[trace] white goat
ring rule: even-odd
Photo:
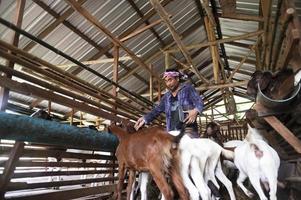
[[[185,186],[188,190],[192,200],[199,200],[199,196],[201,196],[203,200],[207,200],[211,199],[211,192],[207,184],[210,179],[218,189],[219,186],[215,178],[215,176],[225,185],[229,193],[231,200],[236,200],[234,193],[231,181],[225,176],[223,172],[221,167],[220,156],[221,154],[229,159],[233,159],[234,153],[228,150],[224,149],[219,145],[215,142],[209,139],[201,138],[197,138],[191,139],[188,135],[184,135],[181,139],[179,144],[179,148],[181,157],[181,173]],[[147,200],[146,191],[146,185],[148,181],[148,173],[140,173],[140,178],[141,184],[140,188],[141,192],[141,200]],[[195,184],[195,186],[189,178],[189,165],[191,172],[191,176]],[[176,130],[169,133],[177,136]],[[131,197],[133,197],[133,189],[132,191]],[[163,195],[161,199],[164,199]]]
[[[260,180],[263,182],[266,189],[269,190],[270,200],[276,200],[277,182],[278,171],[280,163],[279,157],[276,151],[265,142],[260,134],[257,129],[252,128],[249,126],[247,135],[244,143],[236,147],[235,152],[234,162],[236,166],[239,170],[239,176],[237,180],[237,183],[241,188],[247,196],[251,197],[254,195],[248,190],[247,190],[243,184],[243,182],[248,176],[251,183],[258,194],[261,200],[265,200],[269,199],[265,196],[260,184]]]
[[[211,180],[217,188],[220,188],[215,178],[215,176],[224,184],[228,191],[231,200],[235,200],[235,197],[233,189],[232,184],[228,178],[224,174],[221,167],[220,156],[221,154],[228,159],[233,159],[234,153],[228,150],[224,149],[219,145],[213,141],[209,139],[201,138],[195,138],[193,139],[186,135],[184,135],[181,140],[179,146],[181,153],[181,170],[182,176],[184,183],[190,194],[191,200],[199,200],[199,194],[202,198],[202,200],[206,200],[211,198],[211,192],[207,185],[207,181]],[[195,187],[188,175],[189,173],[189,164],[191,168],[191,176],[195,184]]]

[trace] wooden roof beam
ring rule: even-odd
[[[70,23],[71,22],[66,21],[66,19],[72,11],[73,14],[74,10],[70,7],[71,11],[68,11],[69,9],[64,13],[61,15],[58,14],[48,6],[48,5],[41,1],[37,0],[35,0],[36,5],[37,4],[56,19],[56,21],[45,29],[45,30],[37,37],[41,39],[47,36],[50,32],[54,30],[57,25],[61,23],[64,25],[88,43],[100,52],[104,52],[104,55],[109,58],[113,58],[113,55],[105,50],[106,49],[102,47],[91,39],[80,30]],[[119,65],[124,69],[128,71],[131,69],[123,63],[119,61]],[[139,75],[135,73],[133,75],[140,80],[145,83],[147,83],[145,79]],[[84,69],[80,68],[78,70],[74,70],[72,74],[77,74]],[[79,1],[83,3],[86,1]],[[31,46],[30,43],[29,46]],[[27,47],[24,48],[27,49]],[[34,45],[36,44],[35,42]],[[34,46],[30,47],[31,48]]]
[[[159,76],[155,73],[137,56],[118,39],[107,29],[93,16],[84,8],[76,1],[74,0],[64,0],[78,12],[87,20],[91,23],[101,31],[114,43],[122,48],[136,63],[140,65],[144,68],[153,76],[159,80]]]
[[[37,38],[42,39],[44,38],[50,33],[60,24],[66,19],[71,16],[74,12],[75,11],[71,8],[69,8],[60,16],[55,18],[57,19],[53,22],[37,36]],[[53,15],[54,14],[53,12],[49,10],[48,6],[46,4],[39,0],[33,0],[33,2],[34,2],[49,13],[49,14]],[[30,43],[26,45],[23,49],[26,51],[30,51],[37,43],[33,41],[30,42]],[[88,0],[80,0],[77,2],[81,5],[87,1]]]
[[[243,85],[247,85],[248,81],[241,81],[237,82],[229,83],[221,84],[217,84],[205,86],[200,86],[196,88],[196,90],[201,91],[203,90],[216,89],[226,88],[239,86]]]
[[[155,30],[152,27],[157,25],[161,23],[162,21],[162,19],[158,19],[160,20],[157,20],[151,23],[148,23],[148,25],[143,27],[143,28],[136,30],[130,34],[126,36],[125,37],[120,39],[121,42],[124,42],[143,32],[149,29],[151,30]],[[161,39],[159,40],[163,42]]]
[[[140,18],[144,20],[144,21],[147,26],[151,25],[149,21],[147,19],[143,19],[144,15],[137,6],[134,2],[133,0],[127,0],[130,4],[132,7],[140,17]],[[159,35],[154,29],[155,28],[150,27],[150,30],[155,37],[156,37],[159,42],[160,42],[161,46],[165,46],[165,43],[164,42]]]
[[[200,20],[193,25],[184,31],[181,35],[182,38],[184,38],[191,34],[193,32],[198,28],[199,28],[199,24]],[[119,83],[126,80],[128,78],[135,72],[139,69],[139,66],[136,66],[134,67],[124,75],[119,78]],[[148,57],[147,59],[143,60],[145,63],[149,63],[155,59],[160,56],[162,56],[162,52],[161,51],[157,51],[156,53]],[[173,45],[174,45],[174,40],[172,40],[166,43],[168,44],[161,49],[164,51],[169,48]],[[104,90],[108,88],[109,87],[108,83],[104,88]]]
[[[154,8],[157,12],[161,18],[165,23],[173,37],[180,50],[190,66],[191,66],[192,70],[203,82],[208,84],[209,82],[204,76],[200,74],[200,73],[194,65],[186,48],[185,47],[184,43],[182,42],[180,37],[172,23],[167,13],[161,5],[159,1],[157,0],[150,0],[150,1]]]
[[[213,42],[205,42],[203,43],[190,45],[186,46],[187,51],[188,50],[192,49],[197,48],[207,47],[211,45],[215,45],[217,44],[231,42],[237,40],[241,40],[254,37],[258,37],[260,35],[264,33],[264,31],[262,30],[258,30],[258,31],[247,33],[239,36],[235,36],[218,40],[217,40]],[[178,52],[181,51],[179,48],[173,48],[165,51],[165,52],[172,53]]]

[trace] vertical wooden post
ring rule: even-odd
[[[11,177],[13,176],[16,165],[24,149],[24,142],[20,142],[16,141],[10,153],[9,158],[5,163],[4,169],[2,174],[0,177],[0,199],[4,199],[4,196],[6,189],[7,186],[10,181]]]
[[[149,82],[150,86],[149,91],[150,89],[149,93],[150,91],[150,101],[154,102],[153,101],[153,78],[152,74],[150,74],[150,78]],[[154,65],[150,64],[150,69],[153,70],[153,66]]]
[[[118,83],[118,73],[119,57],[119,46],[115,45],[114,48],[114,56],[113,73],[113,81],[117,83]],[[114,84],[112,90],[112,92],[113,96],[117,97],[118,95],[117,88]],[[112,169],[112,173],[110,175],[113,179],[115,175],[114,171],[115,169],[113,166]],[[113,156],[115,155],[115,152],[111,152],[110,155]],[[117,110],[117,107],[115,106],[112,107],[116,110]],[[112,162],[114,165],[116,161],[114,160]],[[114,184],[115,181],[114,180],[110,183]]]
[[[220,82],[219,73],[219,67],[218,56],[219,56],[216,44],[212,45],[210,45],[211,57],[212,55],[213,68],[214,80],[216,84]],[[205,16],[204,19],[204,21],[207,32],[209,42],[212,42],[216,40],[213,27],[208,18],[208,17]]]
[[[159,80],[157,80],[158,88],[158,101],[162,100],[161,99],[161,81]]]
[[[266,58],[269,57],[265,55],[267,55],[269,50],[268,49],[268,44],[269,26],[271,24],[269,24],[271,12],[272,2],[272,0],[261,0],[261,6],[262,12],[264,19],[264,27],[263,44],[263,58],[262,56],[263,62],[262,66],[263,65],[266,70],[268,66],[268,64]]]
[[[13,20],[14,24],[18,27],[20,28],[22,24],[24,11],[25,3],[27,1],[23,0],[20,0],[16,1],[16,14]],[[0,87],[0,111],[5,111],[7,106],[9,94],[9,90],[6,88]],[[14,32],[12,36],[12,44],[17,47],[19,43],[19,36],[20,34],[16,32]],[[15,63],[12,61],[8,61],[7,66],[11,68],[13,68]],[[9,78],[13,77],[10,74],[7,74],[5,75]]]
[[[165,57],[165,69],[171,68],[170,67],[171,65],[170,60],[171,62],[170,55],[170,54],[166,52],[164,53]]]
[[[113,81],[117,83],[118,83],[118,73],[119,57],[119,46],[115,45],[114,48],[114,57],[113,72]],[[117,88],[114,84],[113,86],[112,91],[113,96],[117,97],[118,96],[117,92]],[[112,107],[115,109],[117,109],[117,107],[115,106]]]

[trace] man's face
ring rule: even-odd
[[[179,79],[178,77],[168,76],[164,78],[165,83],[168,90],[170,90],[172,92],[176,91],[179,85]]]

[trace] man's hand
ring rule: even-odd
[[[137,130],[142,127],[145,123],[144,118],[142,117],[140,118],[136,121],[136,122],[134,126],[135,129]]]
[[[198,110],[196,109],[191,110],[187,111],[188,115],[185,119],[184,121],[186,124],[190,124],[194,122],[195,122],[198,112]]]

